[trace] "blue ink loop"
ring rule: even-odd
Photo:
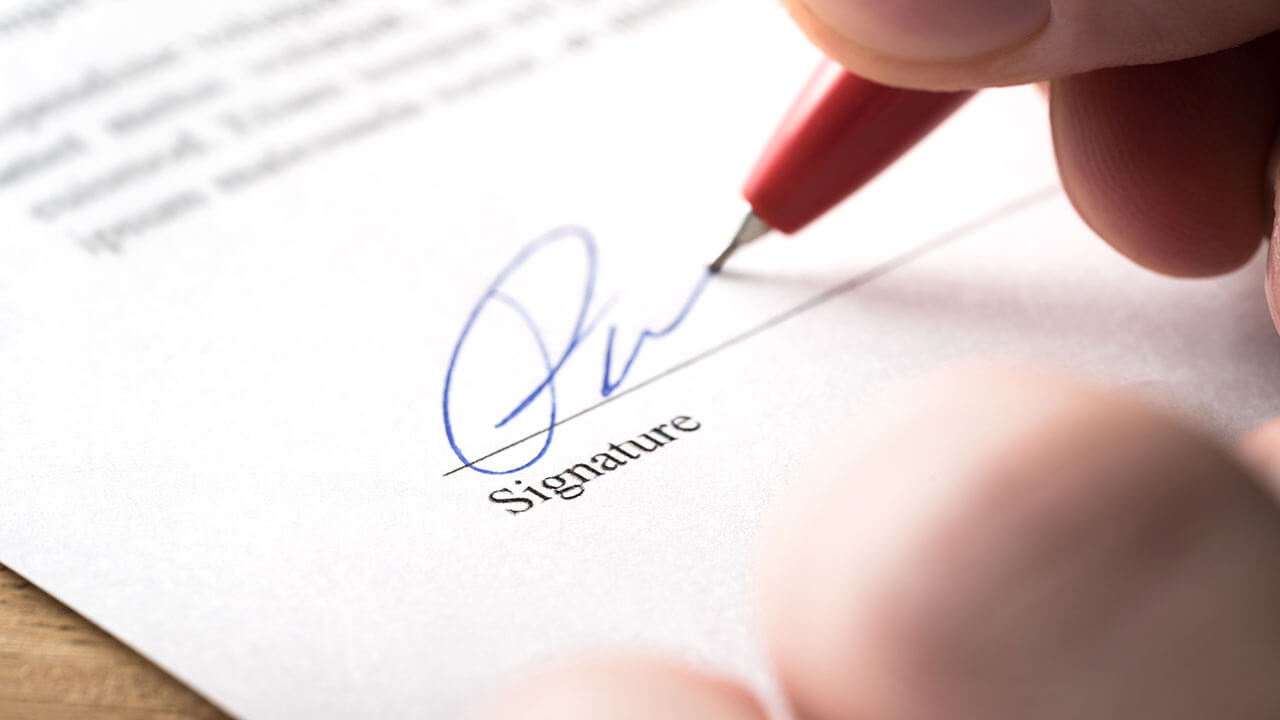
[[[553,388],[555,376],[584,337],[583,330],[593,295],[597,269],[597,254],[594,240],[586,229],[575,227],[563,227],[551,231],[531,241],[503,268],[473,308],[454,347],[446,374],[442,398],[443,422],[448,442],[456,457],[473,470],[488,475],[507,475],[525,470],[543,457],[549,448],[553,439],[557,413],[554,391],[550,392],[550,405],[547,431],[543,444],[532,459],[520,466],[504,470],[491,470],[472,465],[459,445],[456,433],[451,420],[450,403],[453,378],[462,349],[489,302],[499,296],[501,288],[518,269],[539,251],[561,240],[579,240],[587,256],[588,269],[582,301],[571,340],[557,363],[552,364],[545,343],[528,313],[519,303],[504,295],[508,305],[517,309],[539,346],[547,365],[547,376],[541,385],[517,407],[512,416],[520,413],[543,392]]]
[[[451,449],[464,466],[485,475],[507,475],[523,471],[542,459],[552,445],[558,414],[555,381],[567,361],[590,335],[613,307],[616,298],[611,298],[595,315],[591,314],[598,271],[598,255],[596,241],[589,231],[580,227],[567,226],[553,230],[528,243],[499,273],[472,309],[452,352],[444,383],[442,403],[444,429]],[[490,303],[495,301],[516,313],[534,340],[546,373],[543,380],[494,426],[500,429],[524,413],[545,393],[550,401],[542,445],[530,460],[510,469],[481,468],[468,458],[460,446],[451,417],[451,399],[453,378],[463,347]],[[502,290],[505,283],[537,253],[558,242],[575,240],[582,246],[587,262],[584,290],[571,337],[559,358],[554,361],[535,319],[525,306]],[[617,333],[617,325],[609,327],[605,354],[601,395],[608,398],[625,382],[647,341],[667,337],[683,324],[713,276],[708,272],[703,274],[679,312],[669,324],[658,330],[646,329],[641,332],[616,379],[612,379],[614,350]]]

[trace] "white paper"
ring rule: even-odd
[[[1057,186],[1043,102],[1027,88],[987,92],[864,193],[796,239],[771,239],[740,253],[666,336],[647,338],[619,382],[640,333],[672,324],[745,209],[735,190],[817,56],[768,0],[683,0],[203,3],[15,0],[0,9],[0,382],[0,559],[237,715],[249,718],[450,717],[517,672],[585,648],[630,646],[656,650],[736,676],[775,699],[755,628],[752,558],[757,518],[808,444],[894,379],[967,358],[996,355],[1059,365],[1110,383],[1142,387],[1229,438],[1276,411],[1280,348],[1261,300],[1259,264],[1217,281],[1172,281],[1132,267],[1083,228]],[[542,480],[609,451],[615,443],[639,456],[559,498]],[[477,303],[523,248],[549,232],[570,233],[518,266],[452,354]],[[549,388],[502,429],[494,426],[544,381],[552,367],[558,426],[547,444]],[[477,465],[503,471],[542,458],[517,474],[492,476],[459,466],[537,432],[543,433]],[[674,440],[648,454],[624,444],[662,424]],[[462,460],[445,433],[445,379],[452,366],[448,417]],[[595,240],[597,272],[589,273],[584,233]],[[617,327],[609,379],[604,368],[610,327]],[[594,328],[572,343],[579,314]]]

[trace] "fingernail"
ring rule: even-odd
[[[802,0],[819,20],[854,44],[876,53],[899,59],[932,62],[963,60],[989,54],[1024,41],[1045,25],[1050,15],[1049,0]]]
[[[1280,332],[1280,140],[1279,138],[1272,153],[1269,173],[1272,180],[1272,192],[1274,197],[1273,224],[1272,234],[1267,251],[1267,261],[1265,289],[1269,309],[1275,326]]]
[[[1278,331],[1280,331],[1280,195],[1277,195],[1276,218],[1272,236],[1269,242],[1266,275],[1266,293],[1268,305],[1274,323]]]

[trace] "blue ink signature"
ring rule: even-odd
[[[527,469],[543,457],[552,444],[558,416],[556,380],[566,362],[581,348],[613,306],[612,299],[593,312],[598,271],[598,254],[596,241],[588,230],[570,226],[555,229],[525,245],[499,273],[472,309],[453,348],[444,383],[442,403],[444,428],[450,447],[464,466],[487,475],[507,475]],[[495,424],[499,429],[526,413],[532,404],[545,395],[549,402],[542,445],[530,460],[517,466],[497,469],[482,468],[474,464],[460,447],[457,428],[453,425],[451,409],[453,381],[462,350],[485,313],[495,303],[514,312],[536,345],[545,374],[540,383]],[[576,311],[576,318],[567,344],[554,355],[535,319],[526,307],[503,290],[512,276],[540,252],[558,243],[577,243],[580,247],[587,263],[584,289]],[[643,329],[624,358],[615,377],[614,372],[618,329],[616,325],[608,328],[600,395],[607,398],[625,383],[647,342],[668,337],[683,324],[702,295],[712,276],[710,272],[702,274],[681,309],[669,323],[660,329]]]

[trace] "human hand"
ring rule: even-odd
[[[1271,493],[1280,488],[1280,422],[1263,428],[1234,450],[1222,447],[1176,420],[1122,395],[1035,373],[969,371],[918,383],[872,407],[797,471],[765,531],[761,583],[764,630],[779,681],[798,717],[807,720],[1205,720],[1269,720],[1280,716],[1280,508]],[[544,672],[508,690],[474,716],[484,720],[649,720],[744,720],[765,716],[748,691],[731,682],[646,657],[596,659]]]
[[[1122,253],[1155,271],[1178,276],[1208,276],[1234,270],[1255,254],[1262,236],[1280,231],[1272,226],[1276,204],[1276,148],[1280,103],[1280,1],[1257,0],[783,0],[797,21],[825,52],[859,74],[890,84],[936,89],[973,88],[1050,80],[1053,130],[1063,182],[1076,208],[1093,229]],[[1271,243],[1266,290],[1274,318],[1280,328],[1280,243]]]

